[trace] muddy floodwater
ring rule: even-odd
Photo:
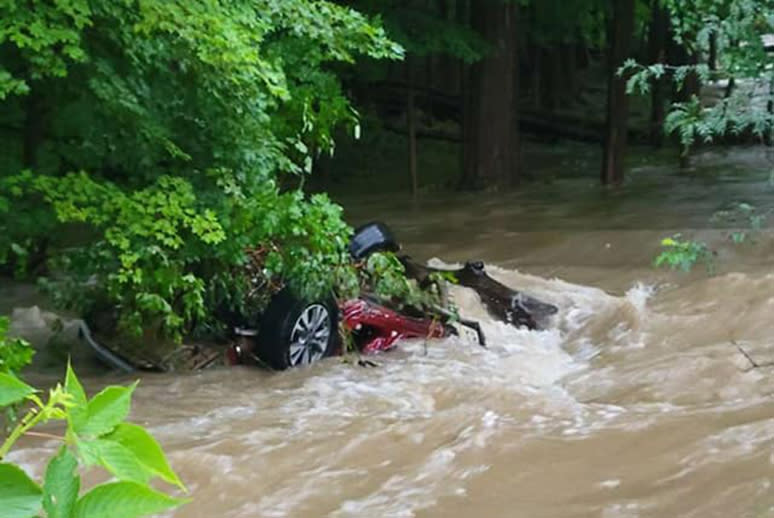
[[[172,514],[177,518],[355,518],[511,518],[757,517],[774,515],[774,368],[766,365],[774,360],[774,239],[767,228],[753,242],[734,247],[728,241],[729,230],[708,220],[714,211],[739,200],[765,207],[774,199],[765,157],[754,151],[704,153],[689,172],[679,174],[670,166],[635,163],[630,183],[618,191],[601,190],[593,177],[566,175],[549,184],[531,185],[517,194],[422,195],[416,204],[404,197],[370,195],[342,199],[354,224],[377,218],[389,222],[407,252],[416,258],[451,265],[470,258],[487,260],[492,276],[561,308],[549,330],[517,330],[489,319],[473,293],[454,288],[453,295],[465,316],[481,320],[490,346],[485,349],[460,339],[402,343],[398,350],[376,358],[377,368],[358,368],[333,358],[311,368],[275,374],[242,368],[178,376],[144,376],[136,394],[132,419],[148,426],[161,441],[195,501]],[[717,252],[715,275],[708,275],[699,267],[689,275],[657,271],[651,267],[660,239],[678,231],[705,241]],[[55,445],[29,439],[11,458],[40,474],[43,456]],[[581,169],[583,157],[575,157],[562,167]],[[94,378],[87,383],[93,389],[112,379]]]

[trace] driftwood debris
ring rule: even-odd
[[[526,327],[530,329],[538,329],[542,327],[542,322],[558,311],[557,307],[540,301],[528,295],[505,286],[488,275],[483,262],[479,261],[468,261],[463,268],[455,270],[446,270],[433,268],[421,265],[406,255],[399,258],[406,270],[408,276],[417,280],[421,285],[430,282],[429,276],[434,273],[451,273],[460,285],[472,289],[477,292],[488,311],[494,318],[517,327]]]

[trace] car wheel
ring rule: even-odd
[[[338,311],[335,301],[331,298],[311,302],[299,299],[287,288],[274,296],[261,319],[256,355],[274,369],[283,370],[288,368],[309,365],[335,353],[338,334]]]

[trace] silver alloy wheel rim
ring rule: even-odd
[[[319,360],[323,357],[327,349],[331,331],[330,315],[328,309],[320,304],[313,304],[304,308],[294,324],[290,337],[289,358],[289,363],[291,367],[310,364]]]

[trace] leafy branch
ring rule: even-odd
[[[705,243],[692,240],[684,240],[679,233],[671,237],[665,238],[661,241],[661,246],[665,249],[655,258],[654,265],[658,267],[666,266],[673,270],[680,270],[688,272],[692,269],[695,264],[702,262],[711,274],[714,270],[714,256],[712,252]]]
[[[30,431],[37,426],[52,421],[63,421],[67,424],[65,436],[57,438],[63,443],[54,457],[50,458],[42,483],[33,480],[18,466],[12,463],[0,462],[0,503],[5,518],[102,518],[106,517],[133,518],[158,513],[184,504],[187,500],[174,497],[149,487],[150,481],[158,478],[185,491],[185,486],[170,466],[159,444],[143,427],[124,421],[129,413],[132,393],[137,384],[128,387],[108,386],[89,400],[72,368],[68,365],[65,382],[50,390],[45,402],[37,395],[38,391],[11,374],[0,373],[0,407],[27,402],[31,407],[0,445],[0,461],[4,458],[22,436],[36,434]],[[81,479],[77,469],[79,467],[99,466],[113,476],[116,480],[95,486],[80,496]]]

